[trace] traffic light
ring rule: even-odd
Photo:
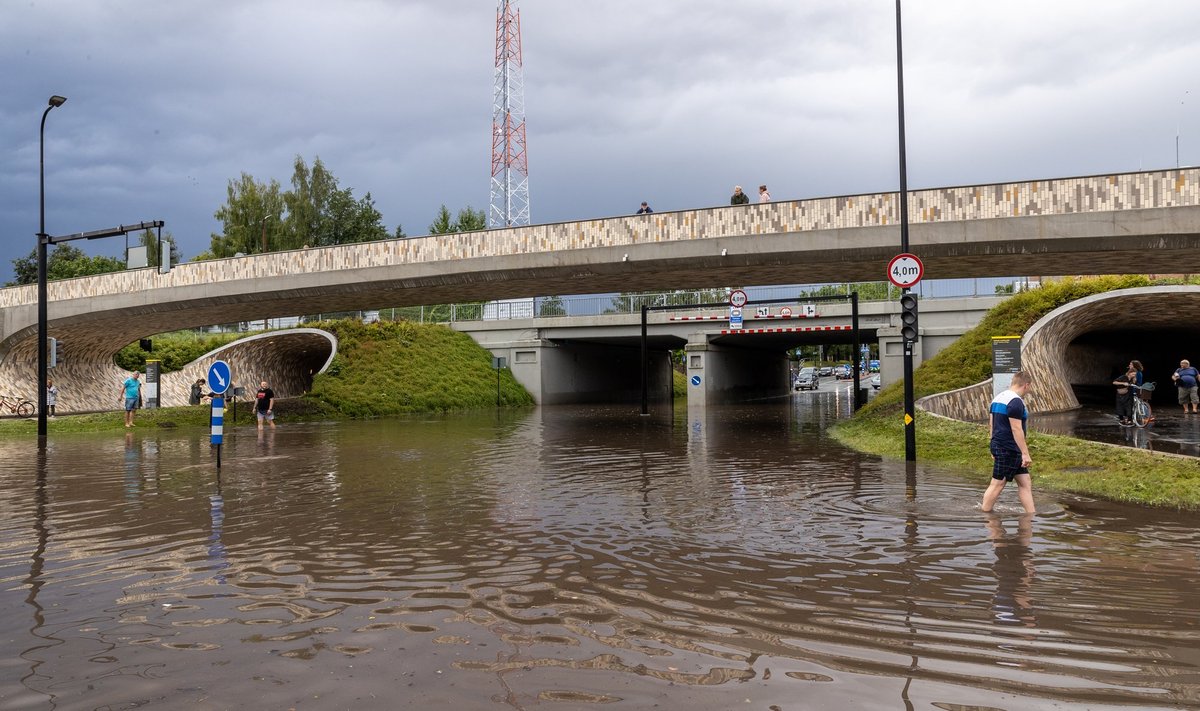
[[[918,300],[916,295],[910,292],[906,292],[900,297],[901,313],[901,333],[903,341],[910,343],[915,343],[918,339]]]
[[[139,339],[139,345],[142,350],[148,352],[152,352],[152,339],[147,338]]]

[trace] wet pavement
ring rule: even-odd
[[[1120,426],[1112,407],[1085,406],[1072,412],[1031,415],[1031,430],[1072,436],[1093,441],[1103,442],[1173,454],[1200,457],[1200,415],[1183,415],[1182,408],[1165,404],[1156,404],[1153,409],[1154,420],[1143,428]]]
[[[1195,517],[1037,492],[1039,516],[1023,517],[1010,491],[990,518],[976,508],[983,484],[936,468],[888,462],[848,451],[827,438],[824,430],[847,412],[848,402],[834,390],[691,417],[682,409],[638,418],[635,409],[559,408],[356,423],[284,425],[259,437],[252,429],[229,433],[219,477],[205,437],[195,432],[57,436],[42,459],[26,443],[0,442],[0,709],[387,709],[1022,709],[1175,708],[1200,706],[1200,538]]]

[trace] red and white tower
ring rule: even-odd
[[[523,78],[523,69],[519,11],[516,7],[516,0],[499,0],[497,15],[497,29],[493,110],[491,192],[488,222],[490,227],[529,225],[530,219]]]

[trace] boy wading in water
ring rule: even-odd
[[[992,480],[983,497],[981,508],[984,512],[991,512],[997,499],[1007,483],[1015,479],[1018,487],[1018,497],[1026,513],[1036,513],[1033,499],[1029,469],[1031,459],[1026,438],[1025,424],[1029,416],[1023,398],[1030,390],[1032,379],[1025,371],[1014,374],[1010,388],[997,395],[991,404],[989,415],[990,450],[994,460]]]

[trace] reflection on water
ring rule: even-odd
[[[227,436],[219,475],[206,438],[197,433],[59,437],[38,461],[26,444],[0,443],[0,628],[10,660],[0,667],[0,708],[14,708],[479,708],[1034,708],[1175,707],[1200,703],[1200,615],[1197,611],[1200,539],[1190,518],[1040,494],[1039,517],[1022,516],[1014,501],[992,517],[976,510],[982,486],[942,472],[855,455],[824,437],[848,404],[835,393],[815,393],[785,403],[638,417],[632,410],[571,408],[363,423],[292,425],[262,432],[242,427]]]
[[[1040,414],[1031,420],[1033,430],[1046,433],[1064,435],[1136,448],[1195,457],[1200,457],[1200,417],[1182,415],[1174,408],[1160,402],[1154,409],[1155,419],[1143,428],[1120,426],[1110,408],[1088,406],[1067,412]]]

